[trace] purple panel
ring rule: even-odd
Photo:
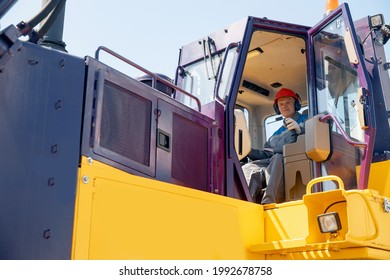
[[[215,124],[212,128],[212,167],[212,178],[211,191],[218,194],[224,195],[226,194],[225,183],[225,129],[224,106],[220,103],[215,101],[203,106],[202,107],[202,113],[214,119],[214,124]]]
[[[173,129],[174,133],[172,137],[172,178],[182,182],[187,186],[206,191],[208,189],[207,182],[209,166],[208,157],[208,132],[207,128],[199,124],[174,113],[173,116]]]

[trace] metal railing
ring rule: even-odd
[[[195,100],[198,106],[198,111],[201,112],[201,103],[199,99],[191,94],[182,89],[178,87],[172,83],[162,78],[146,69],[130,60],[124,57],[110,49],[106,47],[102,46],[101,46],[96,50],[95,54],[95,58],[99,61],[99,55],[100,51],[104,51],[118,59],[122,60],[124,62],[145,73],[151,76],[153,80],[152,81],[152,87],[156,89],[156,81],[158,81],[186,95]]]
[[[368,142],[360,142],[352,140],[347,134],[342,127],[340,123],[333,114],[328,114],[324,116],[319,119],[324,122],[329,119],[332,119],[341,133],[345,141],[351,145],[355,147],[364,148],[363,152],[361,164],[360,175],[358,186],[358,189],[362,190],[363,189],[367,188],[371,159],[370,150],[372,149],[372,145],[368,146]]]
[[[336,118],[335,116],[331,114],[328,114],[320,118],[320,121],[324,122],[329,119],[332,119],[336,126],[338,128],[342,135],[345,140],[351,145],[356,147],[367,148],[367,143],[363,142],[358,142],[351,139],[347,134],[342,127],[340,123]]]

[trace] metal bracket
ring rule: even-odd
[[[384,210],[386,213],[390,213],[390,203],[388,199],[386,198],[384,198],[383,204]]]
[[[22,45],[22,42],[18,40],[20,33],[18,29],[14,26],[12,25],[1,31],[0,36],[0,69],[4,66],[9,59],[19,50],[21,45]]]

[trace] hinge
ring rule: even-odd
[[[158,120],[161,115],[161,109],[160,111],[157,107],[154,111],[154,115],[156,116],[156,121],[158,124]]]
[[[91,120],[90,139],[90,147],[92,148],[94,147],[95,139],[96,123],[96,119],[97,97],[98,91],[97,93],[98,87],[97,88],[98,82],[98,72],[96,72],[94,83],[93,91],[93,95],[91,113]]]

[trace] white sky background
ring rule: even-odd
[[[173,78],[177,64],[180,47],[211,33],[247,16],[266,17],[270,19],[304,25],[313,26],[323,18],[326,0],[241,0],[237,1],[203,0],[147,0],[143,1],[125,0],[114,0],[110,1],[96,0],[67,0],[66,9],[64,35],[63,39],[67,45],[66,49],[71,54],[82,57],[87,55],[94,56],[96,49],[102,45],[108,47],[152,72],[163,73]],[[338,3],[347,2],[354,20],[371,15],[383,13],[386,23],[390,23],[390,0],[364,0],[342,1]],[[1,28],[30,19],[41,9],[42,0],[19,0],[8,13],[0,20]],[[133,76],[142,74],[128,66],[103,56],[101,60]],[[390,40],[386,47],[387,61],[390,61]]]

